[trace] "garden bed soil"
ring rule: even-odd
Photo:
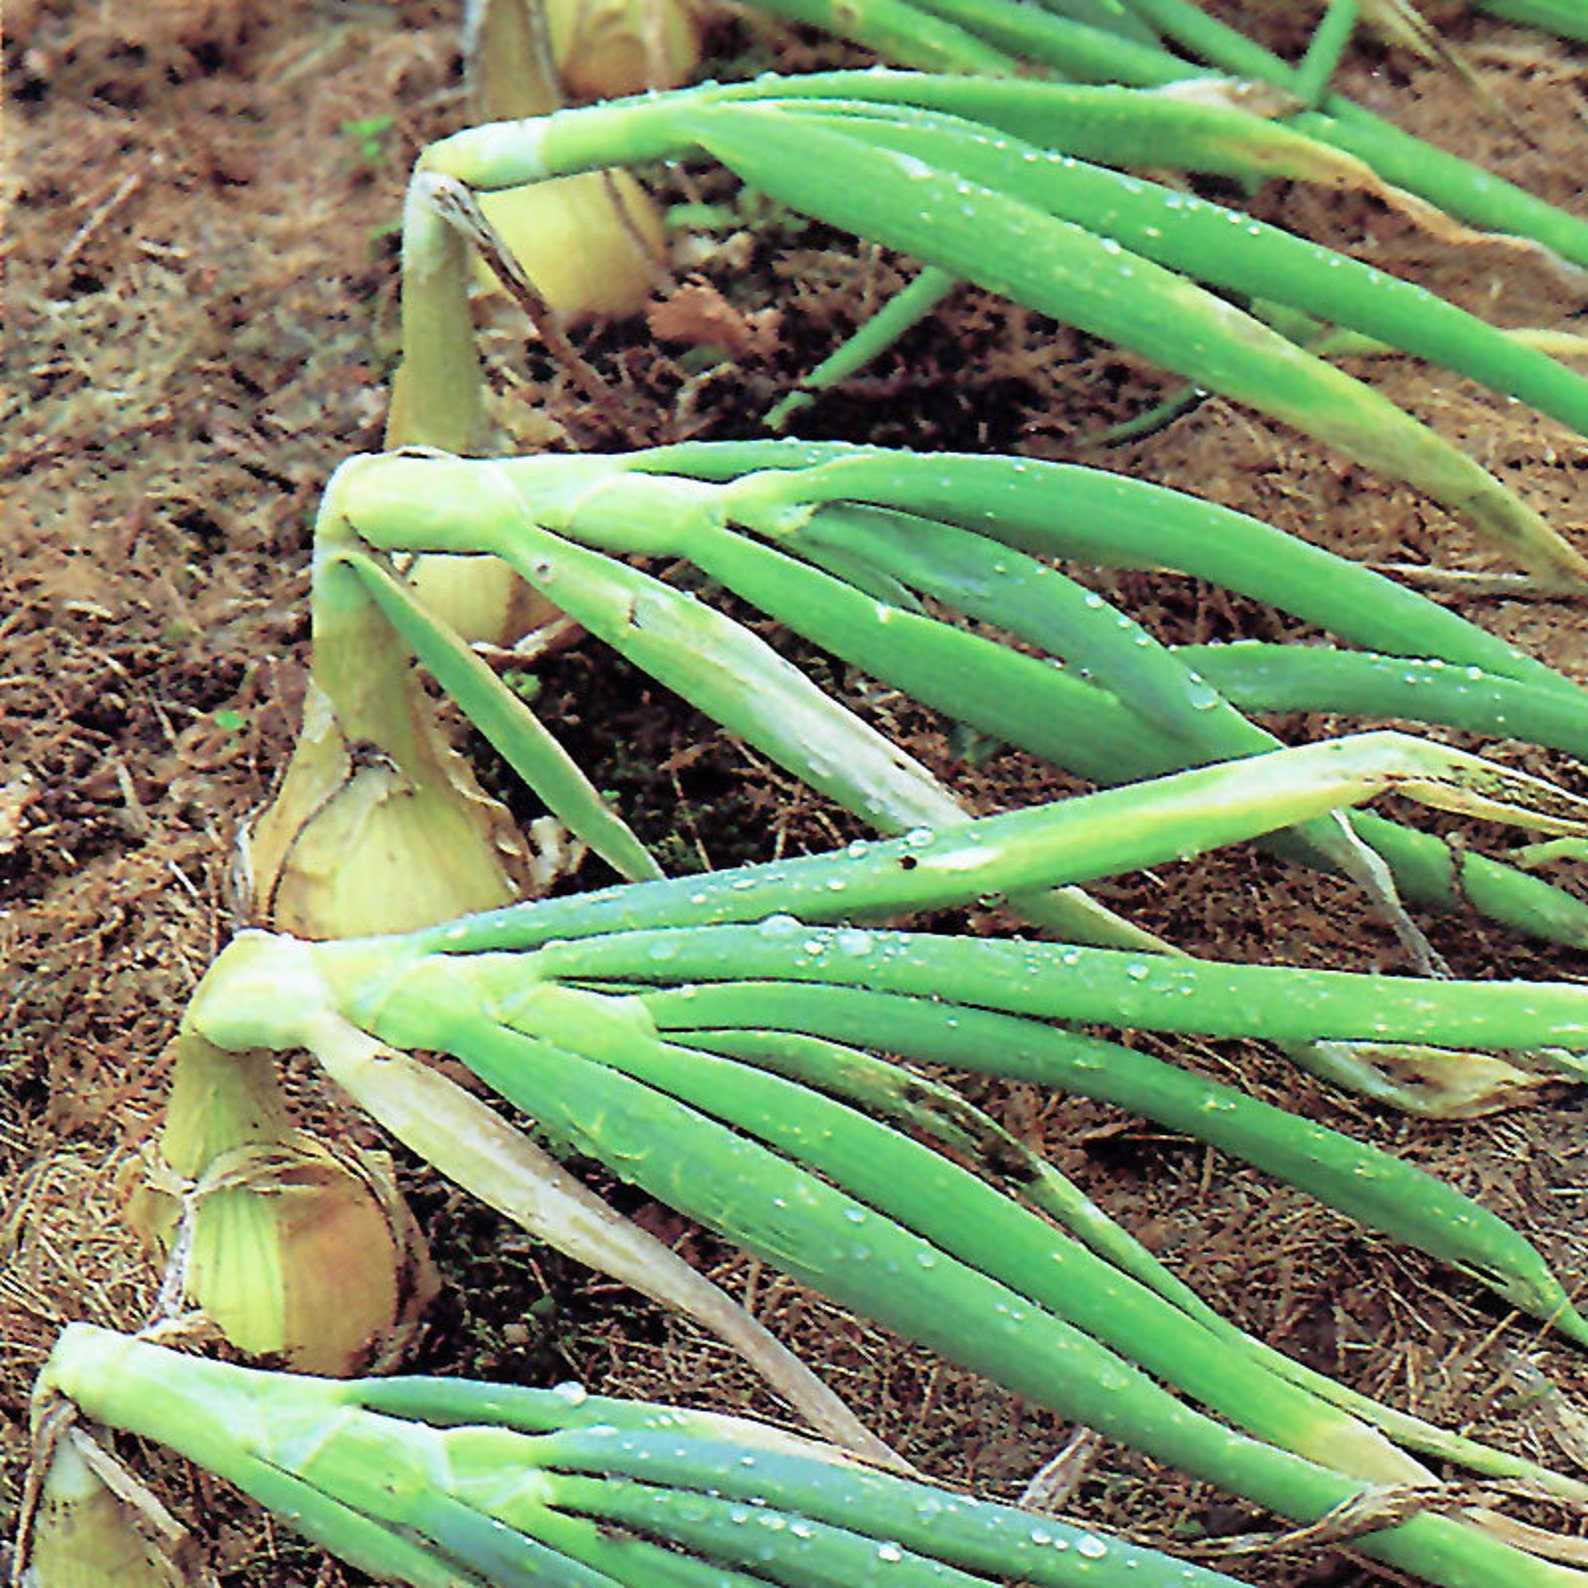
[[[419,0],[205,0],[111,8],[12,0],[5,57],[10,143],[0,601],[0,1415],[0,1522],[14,1514],[25,1455],[27,1387],[63,1320],[137,1325],[158,1278],[116,1217],[127,1164],[159,1118],[165,1044],[198,975],[241,920],[230,881],[234,835],[288,756],[308,662],[308,532],[320,489],[340,458],[379,446],[396,337],[396,224],[405,174],[423,141],[464,123],[456,14]],[[1462,1281],[1200,1147],[1102,1107],[986,1082],[969,1088],[1228,1313],[1274,1345],[1423,1414],[1558,1461],[1565,1425],[1524,1391],[1535,1367],[1588,1407],[1588,1364]],[[1474,568],[1486,557],[1429,503],[1219,399],[1140,443],[1104,452],[1088,440],[1175,387],[1134,359],[967,289],[869,373],[804,413],[799,433],[931,448],[995,448],[1082,459],[1200,492],[1358,559]],[[580,344],[655,440],[754,435],[763,409],[904,276],[898,261],[793,221],[684,243],[650,321],[581,330]],[[445,1280],[415,1365],[778,1414],[756,1383],[710,1339],[531,1243],[409,1162],[399,1162]],[[823,848],[852,832],[847,819],[588,644],[546,666],[537,702],[675,869]],[[808,1355],[907,1457],[945,1481],[1014,1496],[1069,1434],[1063,1423],[852,1319],[621,1191],[624,1206],[687,1253]],[[1413,1122],[1329,1092],[1255,1044],[1176,1042],[1162,1052],[1403,1153],[1526,1228],[1569,1276],[1588,1277],[1588,1176],[1578,1094],[1471,1124]],[[1455,79],[1393,53],[1358,51],[1347,86],[1377,109],[1569,206],[1582,206],[1587,57],[1518,30],[1452,23],[1508,120],[1482,112]],[[1403,968],[1398,948],[1353,891],[1241,851],[1118,881],[1109,901],[1195,953],[1349,968]],[[1429,284],[1509,325],[1581,325],[1584,284],[1500,248],[1436,244],[1375,202],[1282,188],[1260,198],[1289,224]],[[1514,405],[1400,359],[1358,368],[1491,465],[1567,530],[1588,524],[1588,443]],[[1195,1483],[1104,1445],[1066,1503],[1070,1515],[1181,1549],[1268,1523]],[[494,319],[489,338],[509,426],[527,446],[588,448],[618,443],[516,321]],[[1014,753],[967,765],[944,724],[807,653],[816,676],[844,688],[987,811],[1074,787]],[[272,1588],[355,1579],[208,1486],[180,1484],[171,1501],[209,1540],[225,1582]],[[1183,580],[1131,573],[1102,581],[1167,641],[1281,633],[1274,619]],[[1457,914],[1424,922],[1458,972],[1484,976],[1581,975],[1582,962]],[[1582,680],[1588,672],[1581,605],[1486,598],[1463,610]],[[841,58],[809,37],[719,12],[710,36],[736,71]],[[1278,1585],[1383,1580],[1347,1554],[1279,1550],[1233,1561],[1236,1574]],[[375,1145],[370,1129],[297,1072],[294,1095],[321,1127]],[[664,176],[673,197],[732,202],[733,183],[694,167]],[[1564,758],[1504,745],[1505,758],[1580,790],[1581,769]],[[1296,742],[1346,725],[1294,717],[1277,728]]]

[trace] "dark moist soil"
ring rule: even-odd
[[[166,1082],[158,1058],[194,981],[237,923],[229,876],[233,834],[288,755],[308,661],[307,554],[317,493],[341,457],[379,446],[394,348],[396,223],[405,173],[422,142],[464,122],[456,15],[424,2],[171,0],[117,8],[12,0],[4,62],[11,148],[0,629],[0,1167],[7,1189],[0,1299],[1,1517],[13,1514],[24,1461],[27,1387],[63,1320],[137,1325],[157,1278],[118,1225],[116,1172],[155,1122]],[[1273,1345],[1432,1418],[1559,1461],[1550,1418],[1517,1387],[1535,1365],[1583,1404],[1584,1363],[1466,1283],[1202,1148],[1105,1108],[996,1084],[966,1085],[1223,1309]],[[1099,463],[1194,490],[1360,559],[1480,568],[1487,558],[1429,503],[1219,399],[1135,445],[1107,452],[1088,440],[1175,389],[1175,382],[1033,315],[965,289],[872,370],[801,415],[800,434],[936,448],[1000,448]],[[719,235],[679,245],[678,275],[643,322],[583,330],[578,339],[638,424],[657,440],[755,435],[761,411],[906,275],[894,259],[755,206]],[[446,1281],[414,1365],[778,1414],[746,1370],[697,1331],[533,1244],[412,1164],[400,1165]],[[824,848],[852,834],[850,821],[590,644],[543,668],[538,702],[674,870]],[[900,1450],[935,1476],[991,1494],[1014,1496],[1071,1432],[1060,1421],[853,1320],[629,1192],[605,1188],[800,1347]],[[1419,1123],[1334,1094],[1257,1044],[1142,1043],[1395,1150],[1458,1184],[1531,1233],[1569,1277],[1584,1273],[1578,1095],[1471,1124]],[[1349,66],[1349,90],[1387,114],[1569,206],[1582,204],[1585,57],[1521,31],[1455,23],[1450,31],[1510,121],[1480,112],[1455,81],[1400,54],[1363,48]],[[1118,908],[1197,953],[1353,968],[1401,968],[1399,949],[1353,891],[1244,851],[1122,879],[1101,890]],[[1514,325],[1570,326],[1584,308],[1582,285],[1498,247],[1437,244],[1373,201],[1274,186],[1258,209]],[[1588,447],[1561,427],[1406,360],[1352,366],[1499,470],[1564,529],[1588,523]],[[1105,1443],[1065,1507],[1073,1517],[1176,1547],[1269,1524],[1224,1497]],[[1015,753],[967,764],[945,724],[808,653],[801,658],[988,811],[1075,787]],[[354,1580],[205,1483],[178,1483],[172,1501],[209,1540],[225,1583],[278,1586]],[[565,449],[618,443],[516,322],[495,319],[489,340],[510,426],[527,444]],[[1132,573],[1098,580],[1169,641],[1284,633],[1272,615],[1183,581]],[[1458,972],[1499,977],[1579,974],[1579,961],[1456,914],[1423,923]],[[1464,610],[1578,678],[1588,672],[1579,607],[1489,597]],[[720,73],[843,59],[806,37],[725,14],[712,23]],[[1237,1561],[1237,1573],[1273,1585],[1389,1581],[1345,1554],[1282,1549]],[[665,176],[671,198],[734,202],[722,173],[690,167]],[[1564,758],[1502,745],[1506,758],[1579,789],[1581,769]],[[372,1139],[301,1075],[294,1083],[321,1124]],[[1314,739],[1347,723],[1293,717],[1275,726],[1290,740]]]

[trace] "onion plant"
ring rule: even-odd
[[[645,874],[630,840],[616,848],[587,786],[542,777],[508,717],[524,708],[414,606],[375,553],[440,551],[497,555],[580,624],[795,773],[886,832],[943,821],[952,803],[922,768],[818,692],[752,633],[617,556],[678,557],[816,644],[997,740],[1025,748],[1101,784],[1121,784],[1190,765],[1273,749],[1278,741],[1242,713],[1309,708],[1443,723],[1583,753],[1588,747],[1588,701],[1576,686],[1533,659],[1393,582],[1241,515],[1150,485],[1072,466],[996,457],[931,456],[828,444],[693,444],[626,455],[492,460],[402,455],[352,460],[331,483],[321,516],[318,602],[377,605],[482,730],[541,791],[553,811],[630,877]],[[1054,557],[1116,567],[1167,567],[1214,581],[1328,629],[1357,650],[1253,645],[1180,651],[1160,644],[1126,614],[1053,567]],[[1588,943],[1588,908],[1543,881],[1409,827],[1360,815],[1353,830],[1385,859],[1406,896],[1439,906],[1465,901],[1519,929],[1569,943]],[[1284,837],[1286,853],[1361,877],[1361,855],[1338,826],[1324,819]],[[1006,632],[1035,655],[951,624],[953,613]]]
[[[796,1587],[967,1588],[1014,1579],[1048,1588],[1083,1588],[1116,1571],[1145,1588],[1229,1588],[1229,1577],[1067,1522],[856,1465],[833,1449],[749,1420],[588,1394],[575,1383],[542,1390],[441,1378],[329,1380],[262,1372],[182,1355],[146,1341],[74,1324],[59,1339],[35,1391],[36,1425],[73,1409],[94,1422],[160,1442],[236,1485],[318,1544],[377,1578],[427,1588],[514,1588],[555,1583],[576,1588],[738,1588],[773,1581]],[[54,1543],[36,1538],[34,1559]]]
[[[1281,1037],[1588,1049],[1588,992],[1565,984],[1443,982],[1175,961],[1126,951],[885,931],[866,922],[995,895],[1021,896],[1229,843],[1394,791],[1560,833],[1582,830],[1588,803],[1455,750],[1383,733],[1202,768],[1145,784],[799,860],[526,904],[399,937],[315,943],[251,932],[233,941],[204,979],[185,1023],[221,1051],[308,1049],[363,1107],[441,1169],[490,1194],[490,1175],[437,1100],[450,1085],[408,1050],[449,1053],[530,1117],[556,1150],[590,1157],[830,1297],[1050,1407],[1291,1517],[1311,1521],[1377,1484],[1429,1483],[1418,1449],[1512,1475],[1518,1464],[1339,1391],[1222,1325],[1041,1162],[1003,1159],[974,1115],[933,1106],[878,1054],[901,1053],[1110,1097],[1237,1152],[1493,1286],[1506,1300],[1588,1344],[1588,1327],[1539,1253],[1502,1221],[1400,1161],[1070,1028],[1079,1021]],[[1362,1539],[1365,1551],[1441,1584],[1573,1582],[1575,1575],[1520,1553],[1473,1521],[1420,1515]],[[981,1144],[973,1169],[940,1154],[910,1127],[938,1114],[943,1145]],[[1575,1499],[1576,1482],[1529,1468],[1525,1475]],[[1035,1180],[1025,1206],[1007,1192]]]
[[[701,150],[788,207],[893,247],[1135,350],[1213,390],[1251,404],[1426,492],[1544,580],[1571,586],[1584,572],[1583,558],[1494,477],[1379,394],[1313,356],[1213,291],[1268,298],[1426,356],[1528,402],[1581,431],[1588,420],[1588,381],[1424,290],[1221,206],[1108,168],[1156,158],[1169,146],[1187,168],[1237,175],[1289,174],[1341,181],[1341,155],[1237,108],[1164,92],[913,74],[840,73],[690,89],[465,130],[426,149],[411,187],[404,228],[404,331],[409,390],[434,395],[434,425],[414,409],[408,438],[447,445],[477,429],[479,376],[461,295],[467,250],[457,226],[477,239],[489,231],[468,194]]]

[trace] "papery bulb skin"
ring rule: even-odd
[[[157,1165],[129,1193],[126,1219],[165,1260],[177,1242],[185,1204],[191,1221],[183,1275],[183,1293],[240,1351],[298,1371],[343,1377],[394,1351],[437,1286],[426,1246],[383,1158],[348,1147],[333,1148],[292,1127],[282,1099],[274,1054],[263,1050],[225,1051],[186,1026],[173,1042],[173,1080]]]
[[[482,791],[466,761],[447,745],[419,701],[403,735],[408,751],[402,764],[370,742],[349,742],[327,696],[311,686],[299,739],[279,792],[243,840],[253,912],[258,923],[302,937],[324,939],[401,932],[510,903],[523,893],[528,850],[504,808]]]
[[[564,93],[573,101],[607,99],[679,86],[696,71],[702,56],[702,22],[691,0],[547,0],[545,12],[550,31],[552,51]]]

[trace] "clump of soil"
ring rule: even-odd
[[[405,175],[421,143],[464,122],[456,15],[440,5],[216,0],[107,9],[25,0],[13,6],[4,63],[14,131],[4,457],[8,554],[0,571],[0,1151],[7,1264],[0,1282],[1,1516],[18,1491],[28,1386],[61,1321],[140,1322],[157,1278],[116,1222],[116,1178],[156,1121],[166,1079],[158,1057],[197,978],[238,922],[230,879],[232,835],[287,758],[307,666],[309,522],[326,476],[350,452],[379,447],[395,343],[395,227]],[[1579,1398],[1588,1382],[1577,1356],[1501,1317],[1486,1294],[1207,1151],[1104,1108],[1001,1084],[966,1087],[1253,1333],[1416,1412],[1548,1455],[1549,1425],[1512,1405],[1525,1357]],[[1094,439],[1176,389],[1134,358],[967,288],[868,371],[799,415],[798,433],[935,449],[1001,449],[1091,461],[1196,491],[1359,559],[1476,568],[1486,556],[1429,503],[1216,398],[1148,438],[1106,451]],[[756,435],[765,408],[910,273],[903,261],[742,200],[721,172],[688,166],[662,177],[674,198],[739,207],[740,222],[687,242],[649,320],[583,331],[580,345],[655,440]],[[447,1281],[416,1366],[535,1382],[578,1376],[597,1389],[777,1415],[761,1387],[711,1340],[529,1242],[412,1164],[401,1166]],[[584,645],[542,669],[538,704],[673,870],[823,848],[852,835],[848,820],[611,658]],[[605,1187],[810,1356],[888,1438],[929,1473],[991,1494],[1014,1495],[1069,1434],[1060,1421],[852,1319],[620,1188]],[[1175,1058],[1389,1147],[1457,1183],[1530,1232],[1568,1274],[1582,1273],[1579,1100],[1456,1127],[1410,1122],[1337,1095],[1253,1044],[1176,1043]],[[1585,157],[1580,56],[1520,31],[1450,24],[1510,120],[1476,112],[1457,81],[1392,52],[1358,51],[1345,86],[1380,111],[1570,207]],[[1241,851],[1110,884],[1108,900],[1195,953],[1399,969],[1399,949],[1354,892]],[[1259,197],[1261,211],[1510,324],[1564,325],[1583,312],[1580,283],[1504,249],[1440,244],[1377,202],[1281,186]],[[1588,447],[1557,425],[1407,360],[1353,366],[1496,468],[1563,527],[1588,523]],[[1077,1517],[1176,1547],[1263,1523],[1201,1486],[1105,1445],[1066,1505]],[[986,811],[1076,787],[1014,753],[967,765],[945,724],[808,653],[810,671],[860,704]],[[615,446],[620,440],[516,321],[493,320],[487,335],[507,428],[543,448]],[[1098,580],[1167,641],[1284,633],[1272,616],[1183,580],[1133,573]],[[338,1569],[213,1497],[187,1506],[239,1586],[333,1582]],[[1425,923],[1457,971],[1494,976],[1580,975],[1577,955],[1530,945],[1462,915]],[[1466,612],[1580,679],[1588,664],[1576,606],[1491,597]],[[712,38],[742,64],[808,66],[826,47],[772,25],[720,17]],[[1373,1576],[1346,1556],[1279,1552],[1237,1564],[1254,1582],[1346,1584]],[[1562,756],[1510,757],[1571,787],[1582,779]],[[1296,718],[1278,727],[1296,741],[1348,726]],[[298,1079],[322,1116],[337,1105]]]

